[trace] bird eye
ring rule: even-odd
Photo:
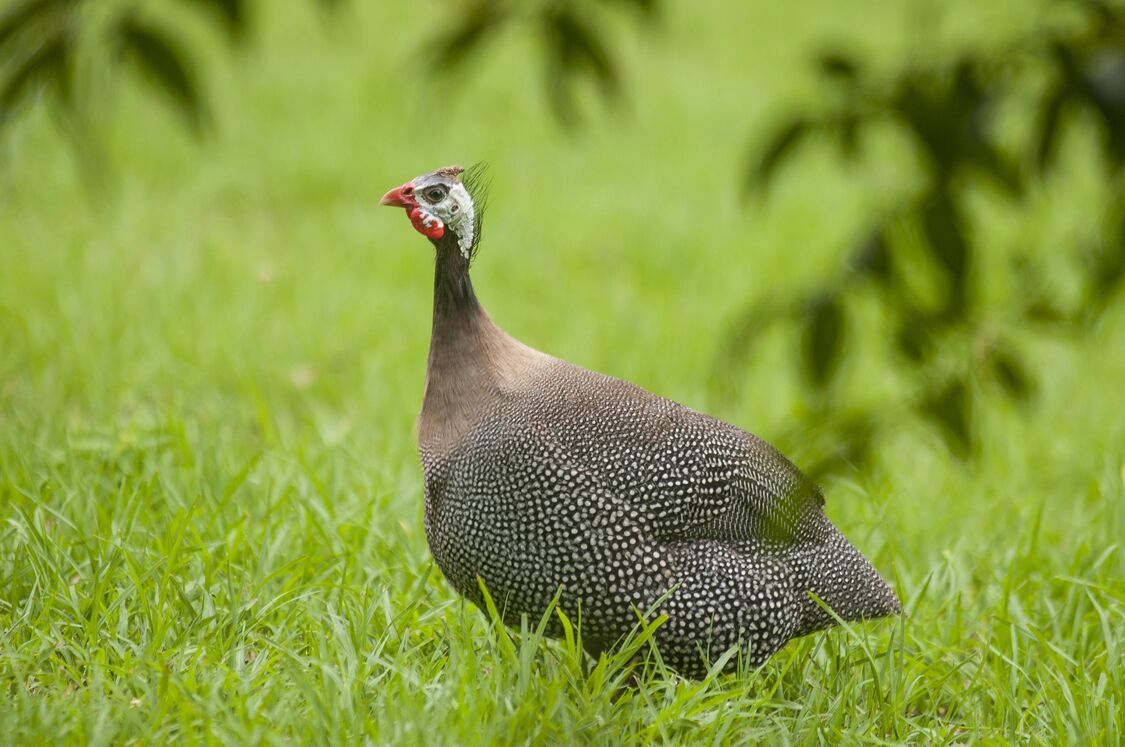
[[[440,202],[446,195],[446,190],[441,187],[433,187],[425,191],[425,196],[428,201],[432,203]]]

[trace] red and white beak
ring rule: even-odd
[[[414,185],[410,182],[390,190],[380,199],[379,204],[385,206],[403,207],[408,210],[419,206],[414,196]]]

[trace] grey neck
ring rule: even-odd
[[[455,446],[504,393],[514,391],[525,385],[533,369],[550,361],[548,357],[514,340],[495,324],[477,300],[468,276],[468,262],[461,254],[455,238],[448,235],[437,242],[433,327],[428,361],[425,394],[419,420],[419,440],[424,452],[433,454]]]
[[[460,317],[473,316],[483,312],[475,295],[469,275],[469,261],[463,256],[458,245],[456,235],[448,230],[442,238],[434,241],[435,248],[434,307],[434,331],[436,332],[440,323],[454,320]]]
[[[434,242],[436,250],[432,331],[427,367],[426,384],[420,426],[420,437],[424,443],[437,443],[455,439],[464,433],[471,415],[481,400],[495,390],[489,350],[498,336],[502,336],[476,298],[469,276],[469,263],[461,253],[454,234],[448,231],[445,236]]]

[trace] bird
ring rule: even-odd
[[[470,279],[470,266],[480,245],[487,179],[481,167],[446,166],[423,174],[383,194],[380,205],[404,208],[414,229],[430,240],[435,252],[432,325],[423,396],[416,431],[423,476],[425,534],[434,562],[457,592],[484,611],[490,602],[506,624],[545,619],[547,636],[562,636],[563,625],[554,608],[578,623],[583,647],[593,658],[614,650],[643,619],[662,620],[652,635],[662,661],[680,676],[702,679],[725,653],[724,670],[760,666],[793,639],[833,626],[837,620],[858,621],[900,614],[900,600],[874,567],[825,516],[823,491],[779,451],[753,434],[617,378],[597,373],[536,350],[504,332],[483,308]]]

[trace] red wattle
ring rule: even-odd
[[[441,220],[420,208],[416,207],[408,210],[409,217],[414,228],[420,233],[432,239],[440,239],[444,234],[444,225]]]

